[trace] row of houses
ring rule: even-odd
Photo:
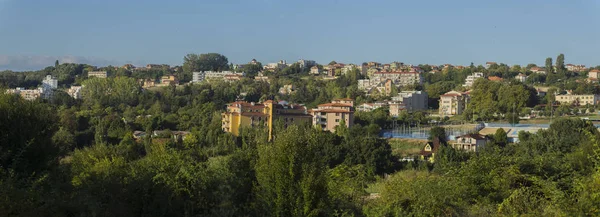
[[[365,92],[369,95],[376,94],[388,96],[393,92],[392,90],[402,87],[412,85],[419,85],[423,84],[424,78],[420,72],[412,71],[397,71],[393,72],[378,72],[374,73],[370,79],[362,79],[358,80],[358,88]]]
[[[369,103],[364,103],[357,108],[358,111],[370,112],[376,109],[381,108],[385,108],[389,109],[390,116],[394,117],[398,117],[401,112],[404,111],[410,112],[426,110],[428,109],[428,94],[423,91],[402,91],[396,96],[392,97],[392,101],[388,101]]]
[[[47,75],[42,81],[42,86],[35,89],[27,89],[20,87],[14,89],[10,89],[6,90],[6,93],[11,94],[15,94],[19,95],[26,100],[34,100],[40,98],[48,99],[52,98],[54,92],[58,87],[58,81],[55,77],[51,75]]]
[[[222,118],[222,127],[223,131],[228,132],[236,136],[240,135],[240,130],[245,127],[262,126],[266,126],[271,137],[275,123],[280,122],[284,128],[294,124],[298,125],[303,124],[310,124],[321,127],[323,130],[335,132],[337,126],[344,124],[347,127],[352,127],[354,120],[354,100],[350,99],[337,99],[329,103],[319,105],[313,109],[307,109],[304,105],[294,104],[290,104],[284,101],[276,102],[269,100],[259,103],[240,101],[231,103],[227,105],[227,110],[221,114]]]

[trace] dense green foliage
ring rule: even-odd
[[[154,79],[170,73],[189,79],[192,71],[229,69],[226,57],[218,54],[187,55],[183,71],[170,68],[135,70],[111,67],[101,68],[75,64],[58,64],[37,72],[0,72],[0,85],[7,87],[36,87],[47,73],[57,76],[61,85],[84,85],[83,100],[73,100],[63,92],[57,92],[53,100],[25,101],[19,97],[0,93],[0,216],[464,216],[600,216],[600,133],[591,123],[577,119],[558,119],[547,129],[535,133],[519,132],[519,143],[511,143],[504,128],[491,135],[491,142],[477,153],[469,153],[451,148],[444,127],[432,127],[430,139],[442,141],[433,163],[419,160],[412,162],[399,161],[388,141],[379,137],[380,130],[403,124],[413,126],[429,124],[430,119],[425,112],[402,112],[398,118],[389,117],[389,112],[384,107],[371,112],[356,112],[353,128],[337,127],[335,133],[321,131],[308,125],[284,127],[277,123],[271,140],[267,130],[259,127],[243,128],[238,138],[221,131],[221,113],[227,103],[238,99],[257,101],[272,99],[303,103],[310,108],[337,98],[355,98],[358,104],[388,98],[367,96],[357,89],[357,81],[363,77],[357,69],[328,82],[311,76],[296,64],[283,70],[273,71],[271,83],[259,82],[247,78],[231,83],[217,82],[147,89],[142,89],[136,79]],[[515,114],[529,113],[540,100],[551,101],[554,92],[572,87],[583,93],[598,91],[597,85],[575,83],[578,76],[563,69],[564,55],[557,57],[557,73],[551,79],[568,79],[550,91],[546,99],[538,99],[530,81],[523,83],[508,79],[503,82],[477,80],[471,92],[472,98],[466,112],[467,119],[515,119]],[[447,68],[438,73],[427,73],[424,88],[433,100],[449,90],[459,89],[465,77],[477,71],[506,78],[528,71],[534,64],[523,68],[496,63],[488,69],[473,65],[464,69]],[[110,74],[108,79],[86,78],[86,72],[106,69]],[[165,131],[191,131],[185,138],[173,138]],[[258,72],[260,64],[248,64],[241,68],[253,75]],[[561,114],[574,113],[568,105],[562,105],[551,112]],[[279,94],[279,87],[294,85],[293,94]],[[133,131],[144,131],[147,137],[134,137]],[[150,136],[155,130],[164,130],[161,134]],[[376,192],[371,189],[373,185],[381,186]]]

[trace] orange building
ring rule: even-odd
[[[228,104],[226,112],[222,113],[222,129],[226,132],[232,133],[233,135],[238,136],[242,127],[250,127],[262,125],[266,126],[269,131],[269,137],[271,137],[274,123],[280,121],[284,127],[294,124],[310,123],[311,117],[307,112],[306,106],[290,104],[282,101],[282,102],[275,104],[271,99],[263,103],[245,102],[235,102]]]
[[[318,107],[309,111],[313,118],[313,125],[317,125],[321,126],[323,130],[334,132],[336,127],[340,125],[343,121],[347,127],[352,127],[354,120],[354,99],[336,99],[330,103],[318,105]]]

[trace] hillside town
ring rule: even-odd
[[[197,155],[211,155],[234,150],[256,149],[257,142],[261,144],[260,155],[271,144],[293,144],[299,138],[320,148],[308,154],[323,153],[328,162],[355,160],[352,165],[367,165],[374,177],[385,177],[386,171],[427,170],[446,170],[448,165],[467,156],[473,157],[502,149],[543,142],[549,132],[570,124],[587,127],[597,134],[600,123],[600,66],[592,67],[564,63],[565,56],[560,53],[555,64],[549,57],[544,67],[532,63],[525,66],[491,62],[479,65],[425,64],[414,65],[396,61],[390,63],[366,62],[357,64],[332,61],[327,64],[301,59],[292,63],[285,60],[264,64],[255,59],[243,64],[230,64],[225,56],[215,53],[186,55],[183,66],[152,64],[141,67],[128,64],[119,67],[66,63],[59,63],[38,71],[20,72],[0,71],[1,96],[11,100],[22,99],[22,105],[47,105],[56,110],[61,126],[52,138],[78,153],[78,144],[94,144],[94,148],[112,144],[126,145],[143,153],[168,147],[188,151],[198,148],[207,152]],[[377,201],[385,191],[377,190],[361,196],[369,201]],[[370,185],[379,185],[386,182],[373,179]]]

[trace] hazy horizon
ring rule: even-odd
[[[181,65],[186,54],[216,52],[227,56],[232,63],[240,64],[255,59],[263,63],[285,60],[291,62],[301,59],[310,59],[325,64],[333,60],[346,63],[359,63],[371,61],[384,62],[398,61],[410,64],[444,64],[467,65],[472,62],[478,65],[491,61],[512,65],[543,64],[546,57],[554,58],[561,53],[565,54],[565,62],[590,66],[600,65],[595,51],[600,50],[599,31],[596,27],[600,22],[600,1],[568,1],[550,0],[486,2],[472,0],[416,2],[410,1],[322,1],[310,0],[298,2],[262,1],[205,1],[177,0],[165,2],[155,0],[145,1],[123,1],[109,0],[100,2],[67,0],[48,1],[34,0],[30,1],[0,0],[0,34],[4,38],[0,42],[0,70],[36,70],[54,64],[54,61],[84,63],[98,66],[131,64],[142,65],[151,63]]]

